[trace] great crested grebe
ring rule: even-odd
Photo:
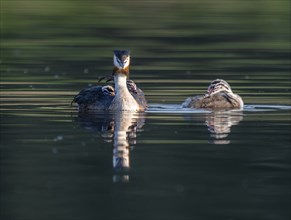
[[[113,74],[112,74],[114,82],[114,89],[111,85],[101,86],[95,86],[81,90],[78,95],[75,96],[72,102],[74,102],[78,104],[79,111],[88,111],[92,110],[103,111],[125,111],[140,112],[144,111],[147,107],[147,103],[144,94],[141,89],[139,89],[133,81],[128,79],[129,75],[130,56],[129,51],[125,50],[114,50],[113,64],[114,64]]]
[[[217,79],[213,81],[212,81],[205,95],[200,95],[192,97],[187,98],[182,104],[183,109],[184,108],[197,108],[214,109],[212,110],[219,109],[242,109],[244,105],[242,98],[238,95],[233,93],[229,84],[225,81],[221,79]]]

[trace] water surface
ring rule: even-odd
[[[0,220],[93,219],[143,219],[147,220],[174,219],[264,219],[284,220],[290,219],[291,192],[290,81],[290,1],[240,1],[212,1],[164,0],[148,1],[69,1],[65,0],[39,1],[3,0],[1,4],[1,87],[0,208]],[[131,50],[132,58],[131,77],[145,93],[150,106],[146,113],[132,114],[127,113],[113,114],[108,113],[78,114],[76,106],[70,107],[71,99],[84,87],[97,84],[98,77],[112,73],[112,51],[117,48],[127,48]],[[204,94],[210,82],[217,78],[222,78],[229,82],[234,92],[241,95],[246,105],[243,111],[224,111],[214,112],[194,109],[181,109],[180,105],[188,96]]]

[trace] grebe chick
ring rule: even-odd
[[[113,65],[114,63],[113,75],[114,87],[109,85],[103,86],[95,86],[81,90],[78,95],[75,96],[72,102],[78,103],[78,108],[81,112],[93,110],[98,111],[122,111],[143,112],[147,107],[147,103],[143,91],[137,87],[133,80],[128,80],[129,74],[130,56],[129,51],[125,50],[114,50]]]
[[[200,95],[192,97],[187,98],[182,104],[183,109],[184,108],[202,108],[215,110],[218,109],[242,109],[244,105],[242,98],[238,95],[233,93],[229,84],[224,80],[220,79],[215,79],[217,80],[212,81],[207,90],[207,93],[204,95]]]

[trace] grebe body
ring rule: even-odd
[[[143,91],[137,87],[133,81],[128,79],[129,75],[129,71],[130,57],[129,52],[125,50],[115,50],[114,53],[113,64],[114,62],[113,77],[114,83],[113,87],[109,85],[103,86],[95,86],[81,90],[78,95],[75,96],[72,102],[77,103],[79,111],[88,111],[92,110],[101,111],[125,111],[140,112],[144,111],[147,107],[147,103]]]
[[[182,104],[183,109],[184,108],[197,108],[214,109],[212,110],[219,109],[242,109],[244,105],[242,98],[238,95],[233,93],[229,84],[225,81],[221,79],[217,79],[213,81],[212,81],[205,95],[200,95],[192,97],[187,98]]]

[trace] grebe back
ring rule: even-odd
[[[202,108],[215,110],[216,109],[242,109],[244,105],[242,98],[238,95],[232,92],[230,85],[224,80],[220,79],[215,79],[217,80],[212,81],[207,90],[207,93],[204,95],[200,95],[192,97],[187,98],[182,104],[183,109],[184,108]]]

